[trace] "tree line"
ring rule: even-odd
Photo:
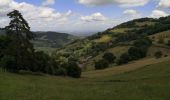
[[[7,15],[11,20],[9,24],[9,25],[2,29],[5,30],[6,35],[0,36],[0,67],[3,69],[8,71],[17,73],[21,71],[22,70],[34,72],[39,72],[54,75],[64,75],[73,77],[78,78],[81,76],[81,68],[78,67],[77,63],[73,60],[69,60],[66,62],[61,64],[53,58],[47,54],[41,51],[37,51],[35,50],[33,45],[30,41],[34,39],[36,35],[31,32],[30,29],[29,25],[22,15],[18,10],[15,10],[7,14]]]

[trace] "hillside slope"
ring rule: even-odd
[[[48,32],[33,32],[35,35],[35,39],[31,42],[33,42],[36,49],[39,50],[48,51],[50,52],[56,50],[56,48],[59,48],[64,46],[76,40],[77,39],[79,39],[79,37],[65,33],[54,32],[50,32],[50,31]],[[0,29],[0,35],[6,34],[5,33],[5,31]]]
[[[141,39],[139,38],[147,37],[151,37],[153,43],[154,45],[156,40],[152,39],[152,36],[156,35],[157,38],[157,34],[163,34],[162,32],[166,32],[165,34],[169,34],[165,36],[169,36],[170,24],[170,16],[166,16],[168,17],[163,17],[158,19],[148,18],[144,18],[138,19],[123,23],[117,26],[106,30],[106,31],[95,34],[84,39],[78,40],[73,42],[65,47],[61,48],[56,54],[57,56],[60,55],[68,55],[68,59],[70,57],[74,57],[78,59],[78,61],[83,62],[84,64],[85,69],[90,70],[94,69],[94,62],[100,60],[103,55],[106,52],[111,52],[115,54],[118,57],[123,53],[127,51],[129,47],[131,47],[134,41]],[[120,47],[122,48],[126,48],[127,49],[123,49],[120,50]],[[168,39],[170,38],[166,38],[166,41],[170,40]],[[113,52],[116,51],[119,50],[121,52]]]
[[[115,73],[115,71],[110,70],[113,74],[105,72],[95,73],[95,76],[90,73],[83,73],[87,78],[75,79],[70,78],[64,77],[66,78],[45,75],[41,76],[38,76],[26,74],[14,74],[0,71],[0,99],[3,100],[57,100],[55,99],[62,100],[114,100],[112,99],[119,100],[125,100],[123,99],[130,100],[169,100],[170,96],[169,94],[170,92],[169,87],[170,89],[170,60],[166,60],[164,61],[161,59],[163,62],[153,64],[145,65],[139,69],[131,70],[119,73]],[[101,75],[104,74],[104,76]]]

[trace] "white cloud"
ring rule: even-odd
[[[44,0],[42,4],[44,6],[52,5],[55,4],[55,0]]]
[[[65,25],[69,19],[69,18],[72,14],[72,11],[70,10],[64,13],[62,13],[56,12],[56,10],[52,8],[41,6],[36,6],[32,4],[26,3],[25,2],[19,3],[13,0],[12,0],[9,2],[3,2],[6,0],[0,0],[0,2],[4,4],[2,5],[1,3],[0,7],[0,19],[1,27],[7,25],[9,21],[9,20],[6,15],[6,14],[14,9],[18,10],[22,13],[24,17],[30,24],[33,30],[44,30],[51,29],[48,27],[56,27],[56,28],[60,25],[64,23]],[[4,22],[6,23],[3,23]]]
[[[123,14],[128,17],[129,17],[129,20],[134,19],[140,18],[141,16],[141,14],[137,11],[133,9],[128,9],[124,11]]]
[[[170,0],[160,0],[159,5],[158,3],[158,7],[165,8],[170,8]]]
[[[149,2],[149,0],[78,0],[79,3],[82,4],[90,6],[100,6],[104,5],[117,4],[120,6],[125,7],[130,7],[139,6],[143,6]]]
[[[152,11],[152,12],[150,16],[150,17],[154,18],[158,18],[167,16],[169,15],[165,12],[160,10],[156,10]]]
[[[90,22],[95,21],[104,21],[108,19],[105,17],[105,16],[98,12],[98,13],[91,14],[90,16],[82,16],[80,19],[84,21]]]
[[[11,2],[13,1],[11,0],[0,0],[0,7],[6,6]]]

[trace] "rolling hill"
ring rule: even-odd
[[[170,22],[170,16],[166,16],[168,17],[164,17],[157,19],[149,18],[145,18],[137,19],[123,23],[117,26],[106,30],[107,31],[97,33],[93,35],[83,39],[75,41],[68,45],[62,48],[59,51],[58,50],[56,55],[63,55],[67,54],[68,55],[73,56],[79,60],[79,61],[84,63],[83,65],[86,71],[87,70],[93,70],[94,68],[94,62],[100,60],[103,55],[106,52],[111,52],[115,54],[118,57],[123,53],[127,51],[129,47],[131,47],[134,41],[141,39],[139,38],[148,37],[152,39],[153,45],[149,50],[153,50],[152,49],[154,45],[157,49],[158,50],[163,50],[164,54],[165,55],[169,55],[168,52],[170,51],[168,46],[165,53],[164,50],[166,49],[161,49],[166,47],[166,43],[162,44],[160,44],[156,42],[157,37],[161,35],[162,38],[166,41],[170,40],[169,38]],[[151,54],[148,53],[148,57],[153,57],[153,53]],[[124,48],[125,46],[125,49],[121,49],[119,48]],[[153,39],[152,37],[154,36],[155,38]],[[118,50],[120,52],[115,52]],[[159,48],[158,46],[159,44]]]
[[[51,31],[47,32],[33,32],[35,35],[35,39],[31,42],[33,42],[36,49],[37,50],[42,50],[47,52],[51,52],[53,51],[57,49],[55,48],[60,48],[76,40],[77,39],[79,39],[79,37],[65,33],[54,32],[50,32]],[[0,34],[2,35],[6,33],[5,32],[4,30],[0,30]]]
[[[3,100],[57,100],[55,99],[62,100],[114,100],[112,99],[119,100],[169,100],[170,96],[170,89],[169,91],[170,85],[170,58],[163,58],[159,59],[147,59],[142,61],[134,62],[133,64],[107,69],[102,71],[98,71],[84,72],[83,74],[83,78],[79,79],[74,79],[66,77],[65,78],[61,77],[52,76],[46,75],[42,75],[20,74],[16,74],[0,71],[0,99]],[[148,64],[144,64],[145,60]]]
[[[51,52],[54,50],[56,50],[56,48],[60,48],[76,40],[77,39],[79,38],[76,36],[71,35],[66,33],[50,32],[34,32],[36,35],[36,37],[34,41],[33,42],[35,46],[36,49],[39,50],[47,51],[48,53],[48,51]]]

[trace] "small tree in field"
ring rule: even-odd
[[[116,58],[117,57],[113,56],[115,55],[109,52],[108,52],[104,54],[103,57],[103,58],[109,62],[110,63],[114,63],[114,62]]]
[[[95,68],[96,70],[100,69],[104,69],[110,66],[109,65],[109,64],[107,60],[103,59],[101,60],[100,60],[96,62],[95,63]]]
[[[117,65],[127,64],[130,60],[130,58],[129,54],[125,53],[123,54],[122,54],[118,60],[116,62]]]
[[[80,78],[81,76],[81,69],[77,64],[77,63],[73,61],[69,61],[68,63],[67,70],[67,75],[75,78]]]
[[[156,51],[154,55],[157,59],[162,57],[162,55],[163,55],[161,51],[157,51],[157,53]]]
[[[169,39],[167,45],[170,46],[170,41]]]

